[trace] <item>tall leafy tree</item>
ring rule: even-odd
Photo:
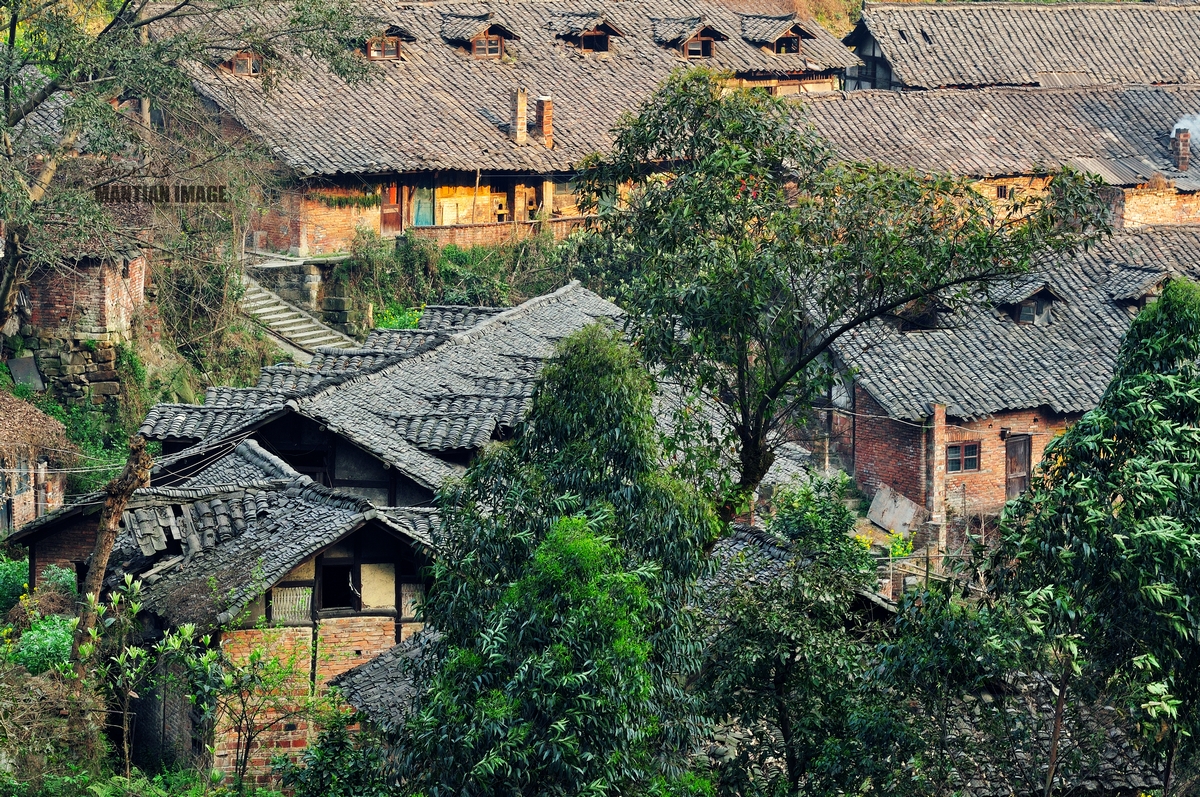
[[[1165,794],[1188,794],[1200,780],[1197,741],[1200,731],[1200,543],[1200,287],[1179,279],[1137,317],[1122,344],[1112,380],[1098,406],[1049,446],[1030,491],[1008,507],[1002,519],[1003,541],[994,575],[997,588],[1021,601],[1039,633],[1043,661],[1058,677],[1058,713],[1061,717],[1069,688],[1087,675],[1106,684],[1118,680],[1141,691],[1140,706],[1153,748],[1163,755]],[[1054,760],[1045,787],[1050,792]]]
[[[375,25],[349,0],[315,3],[292,0],[152,3],[148,0],[3,0],[0,4],[0,160],[0,327],[12,316],[18,286],[39,269],[67,268],[79,255],[100,255],[147,244],[146,219],[97,203],[93,190],[98,186],[174,181],[227,182],[229,168],[243,169],[252,142],[224,139],[216,120],[193,95],[188,70],[226,61],[242,49],[261,55],[266,84],[287,71],[286,56],[314,57],[349,79],[365,75],[366,62],[348,45]],[[197,251],[197,218],[179,217],[161,227],[154,245],[169,248],[173,257],[211,258],[225,240]],[[89,157],[72,157],[79,150]]]
[[[981,302],[992,285],[1026,272],[1044,256],[1069,249],[1104,227],[1105,209],[1095,180],[1070,171],[1054,172],[1045,194],[1027,195],[1001,211],[958,178],[921,175],[876,164],[845,163],[803,123],[800,106],[756,90],[728,90],[711,71],[693,70],[676,74],[616,130],[613,152],[588,160],[580,174],[581,189],[600,213],[595,244],[606,282],[625,307],[640,350],[670,378],[714,396],[737,440],[741,493],[753,491],[769,468],[782,430],[828,383],[831,373],[830,347],[848,333],[897,310],[942,308],[952,310]]]
[[[435,541],[440,552],[423,618],[441,633],[441,650],[426,690],[398,741],[404,787],[427,795],[512,793],[567,794],[634,794],[683,772],[699,720],[698,708],[681,685],[697,665],[697,648],[686,608],[704,564],[703,546],[716,536],[717,524],[706,502],[664,471],[651,408],[654,383],[616,330],[596,325],[569,337],[545,369],[526,420],[512,443],[493,445],[440,500],[445,519]]]
[[[866,548],[850,535],[855,519],[844,504],[847,478],[823,478],[814,473],[806,483],[785,490],[775,498],[777,510],[768,527],[780,554],[766,548],[749,551],[722,563],[721,575],[701,599],[712,609],[705,668],[698,684],[714,717],[742,729],[740,744],[726,746],[728,759],[718,765],[718,786],[721,794],[824,794],[846,789],[854,793],[868,774],[859,762],[870,757],[858,743],[853,719],[866,711],[862,679],[873,651],[867,626],[850,611],[858,592],[875,587],[875,565]]]

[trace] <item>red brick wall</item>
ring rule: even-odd
[[[58,472],[48,466],[44,468],[44,475],[39,474],[39,467],[35,459],[31,457],[28,473],[26,477],[27,489],[20,493],[16,492],[19,475],[10,471],[18,466],[16,461],[8,461],[0,457],[0,467],[11,470],[6,474],[7,496],[0,494],[0,501],[10,498],[12,509],[12,528],[18,528],[44,514],[61,507],[65,499],[66,485],[66,474]],[[38,505],[38,485],[44,485],[45,503],[40,512]]]
[[[395,618],[386,616],[351,616],[339,618],[329,618],[320,620],[316,672],[317,683],[324,683],[336,676],[366,662],[396,645]]]
[[[946,474],[946,511],[950,515],[998,513],[1006,501],[1006,442],[1000,439],[1000,430],[1007,427],[1013,435],[1029,434],[1031,438],[1031,466],[1036,466],[1041,459],[1046,444],[1056,435],[1062,432],[1077,416],[1061,416],[1044,409],[1003,412],[984,420],[966,421],[951,418],[947,420],[946,437],[948,445],[958,442],[980,442],[980,467],[977,471]],[[944,449],[936,455],[945,458]]]
[[[904,423],[888,417],[887,411],[856,383],[854,389],[854,439],[853,443],[854,475],[860,487],[868,496],[873,495],[883,483],[921,506],[926,504],[925,447],[924,427],[918,422]]]
[[[93,514],[73,520],[51,534],[30,544],[29,547],[36,571],[35,582],[45,567],[51,564],[73,570],[76,562],[85,561],[91,554],[95,544],[98,516]]]
[[[312,630],[309,626],[279,628],[238,630],[222,634],[221,645],[226,655],[233,661],[244,661],[252,650],[259,650],[292,666],[296,677],[293,689],[298,698],[310,690]],[[297,753],[305,748],[315,732],[306,718],[281,715],[267,710],[256,720],[261,724],[269,724],[268,728],[259,735],[251,751],[247,776],[253,782],[265,783],[270,780],[270,759],[276,755]],[[218,718],[213,742],[214,754],[213,768],[230,774],[235,770],[237,757],[237,733],[228,716]]]
[[[28,287],[31,305],[31,324],[37,329],[46,331],[71,330],[83,338],[116,336],[120,339],[132,338],[134,317],[143,304],[147,269],[145,258],[138,256],[126,262],[99,261],[91,259],[82,261],[72,269],[46,269],[30,280]]]
[[[1179,193],[1172,187],[1133,189],[1125,191],[1122,212],[1123,226],[1131,228],[1150,225],[1171,224],[1190,224],[1200,222],[1200,193]]]

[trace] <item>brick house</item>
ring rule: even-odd
[[[128,574],[143,582],[144,632],[152,638],[187,622],[212,633],[234,660],[255,648],[269,648],[285,660],[295,658],[298,683],[318,685],[403,641],[420,628],[414,613],[424,591],[430,526],[437,519],[430,509],[377,509],[367,500],[316,484],[248,439],[234,446],[207,447],[202,457],[167,458],[156,465],[150,487],[136,490],[124,515],[104,585],[112,589]],[[137,703],[136,756],[145,764],[185,762],[227,770],[233,767],[237,739],[225,718],[218,717],[214,728],[203,728],[180,695],[144,691]],[[100,502],[94,496],[26,525],[9,539],[27,546],[34,583],[48,564],[82,569],[92,548]],[[311,728],[282,724],[267,731],[253,755],[256,774],[266,771],[271,754],[305,747]],[[205,749],[211,741],[215,752],[210,760]]]
[[[926,173],[948,173],[974,180],[981,194],[1003,204],[1019,194],[1044,190],[1046,169],[1067,166],[1101,176],[1112,206],[1115,228],[1200,222],[1200,177],[1190,160],[1190,134],[1176,123],[1200,111],[1200,84],[1024,88],[1002,87],[968,91],[947,89],[916,92],[870,91],[817,95],[804,99],[808,120],[847,159],[881,162]]]
[[[916,90],[994,86],[1052,87],[1109,84],[1180,84],[1200,82],[1193,44],[1200,39],[1200,8],[1194,5],[1162,3],[1072,3],[1050,4],[990,2],[983,6],[966,1],[931,4],[865,4],[858,26],[843,40],[864,62],[847,70],[847,90],[870,89]]]
[[[836,345],[837,357],[853,376],[831,392],[831,436],[860,486],[870,495],[885,485],[927,510],[942,549],[955,542],[945,537],[947,519],[996,514],[1007,500],[1024,491],[1048,441],[1097,404],[1111,377],[1114,359],[1122,337],[1136,312],[1157,294],[1166,280],[1181,276],[1200,278],[1200,226],[1177,226],[1120,233],[1091,250],[994,290],[991,307],[966,317],[942,318],[917,325],[898,317],[876,322],[846,337]]]
[[[60,507],[65,499],[67,478],[66,467],[75,461],[74,448],[67,440],[63,425],[32,405],[0,389],[0,537]]]
[[[839,89],[843,71],[859,60],[818,24],[789,15],[740,14],[716,4],[663,1],[588,3],[525,1],[487,11],[474,4],[402,5],[384,9],[380,33],[359,47],[378,69],[375,78],[352,86],[323,69],[297,64],[303,74],[282,77],[268,94],[260,86],[262,62],[248,52],[223,65],[193,69],[197,90],[218,107],[231,134],[248,133],[264,141],[294,181],[275,206],[258,215],[247,238],[251,247],[303,255],[345,251],[359,226],[389,237],[405,231],[444,243],[492,243],[544,229],[561,238],[578,225],[579,212],[570,179],[582,157],[611,147],[611,129],[625,112],[635,109],[674,69],[697,63],[728,71],[735,85],[761,86],[781,95]]]

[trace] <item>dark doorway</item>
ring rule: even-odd
[[[1009,436],[1006,442],[1006,499],[1012,499],[1021,495],[1029,487],[1029,480],[1031,453],[1031,439],[1029,435]]]

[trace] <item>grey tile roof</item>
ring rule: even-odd
[[[866,91],[809,95],[803,99],[809,121],[847,159],[876,161],[923,171],[980,177],[1031,174],[1042,168],[1069,165],[1100,174],[1109,184],[1126,186],[1146,183],[1156,171],[1175,182],[1179,190],[1200,191],[1200,177],[1175,171],[1170,161],[1169,142],[1173,126],[1180,117],[1200,110],[1200,85],[1179,86],[1139,86],[1050,89],[995,88],[976,91],[944,90],[921,92]]]
[[[513,428],[525,412],[543,361],[551,355],[558,341],[596,320],[617,318],[620,309],[574,282],[560,290],[507,309],[444,307],[427,308],[429,330],[375,331],[367,340],[368,349],[320,349],[311,369],[277,365],[265,370],[257,389],[214,388],[207,393],[205,405],[159,405],[152,409],[140,431],[152,439],[178,439],[232,436],[290,410],[320,422],[427,488],[436,489],[462,470],[435,454],[448,449],[476,449],[491,439],[496,427]]]
[[[402,725],[410,712],[414,701],[421,694],[417,684],[423,682],[422,675],[426,658],[435,651],[442,636],[432,629],[424,629],[371,660],[332,679],[330,684],[339,688],[347,703],[366,716],[372,725],[385,731],[396,729]]]
[[[1200,227],[1194,226],[1152,228],[1119,234],[1091,251],[1041,269],[1038,276],[1064,301],[1054,301],[1051,325],[1018,325],[1006,312],[987,310],[947,321],[951,328],[923,331],[901,332],[890,322],[880,321],[838,341],[835,348],[842,361],[857,369],[856,380],[892,417],[916,421],[929,416],[933,402],[945,404],[949,415],[962,418],[984,417],[1003,410],[1048,407],[1059,413],[1081,413],[1093,408],[1108,384],[1119,342],[1132,320],[1133,308],[1127,301],[1173,273],[1200,279]]]
[[[179,486],[186,487],[195,487],[219,485],[242,484],[279,479],[291,479],[298,475],[287,463],[264,449],[255,440],[247,439],[238,444],[235,449],[206,467],[195,475],[181,482]]]
[[[867,5],[860,23],[879,43],[897,78],[909,87],[924,88],[994,85],[1053,85],[1087,83],[1177,83],[1200,82],[1200,61],[1196,59],[1195,43],[1200,40],[1200,6],[1157,3],[1055,3],[953,2],[930,4]],[[854,43],[862,33],[858,29],[845,40]]]
[[[490,9],[480,4],[444,3],[433,5],[380,7],[383,21],[409,30],[416,40],[402,44],[402,60],[380,61],[375,78],[353,87],[311,63],[295,64],[301,73],[283,77],[268,95],[258,82],[202,66],[193,71],[195,86],[265,142],[275,157],[301,174],[372,174],[443,169],[511,171],[545,173],[572,171],[585,155],[611,147],[611,131],[623,113],[634,110],[674,70],[688,63],[678,52],[655,40],[666,35],[654,20],[699,18],[728,36],[707,62],[721,70],[775,75],[811,71],[837,71],[860,61],[845,46],[813,22],[801,23],[812,38],[804,38],[800,54],[773,55],[741,37],[741,17],[722,6],[679,0],[644,2],[574,2],[529,0],[504,3],[497,18],[520,39],[506,43],[507,59],[475,60],[449,41],[482,26]],[[554,98],[554,149],[547,149],[539,139],[520,146],[508,138],[510,92],[525,86],[532,97],[548,95]],[[554,20],[594,15],[621,32],[606,54],[583,53],[564,39]],[[675,22],[669,38],[677,39],[686,26]]]
[[[420,330],[440,330],[473,326],[488,317],[502,312],[507,308],[499,307],[480,307],[453,305],[429,305],[424,308],[418,324]],[[375,330],[368,339],[368,344],[378,336],[377,346],[386,346],[385,338],[400,334],[402,331],[382,330]]]

